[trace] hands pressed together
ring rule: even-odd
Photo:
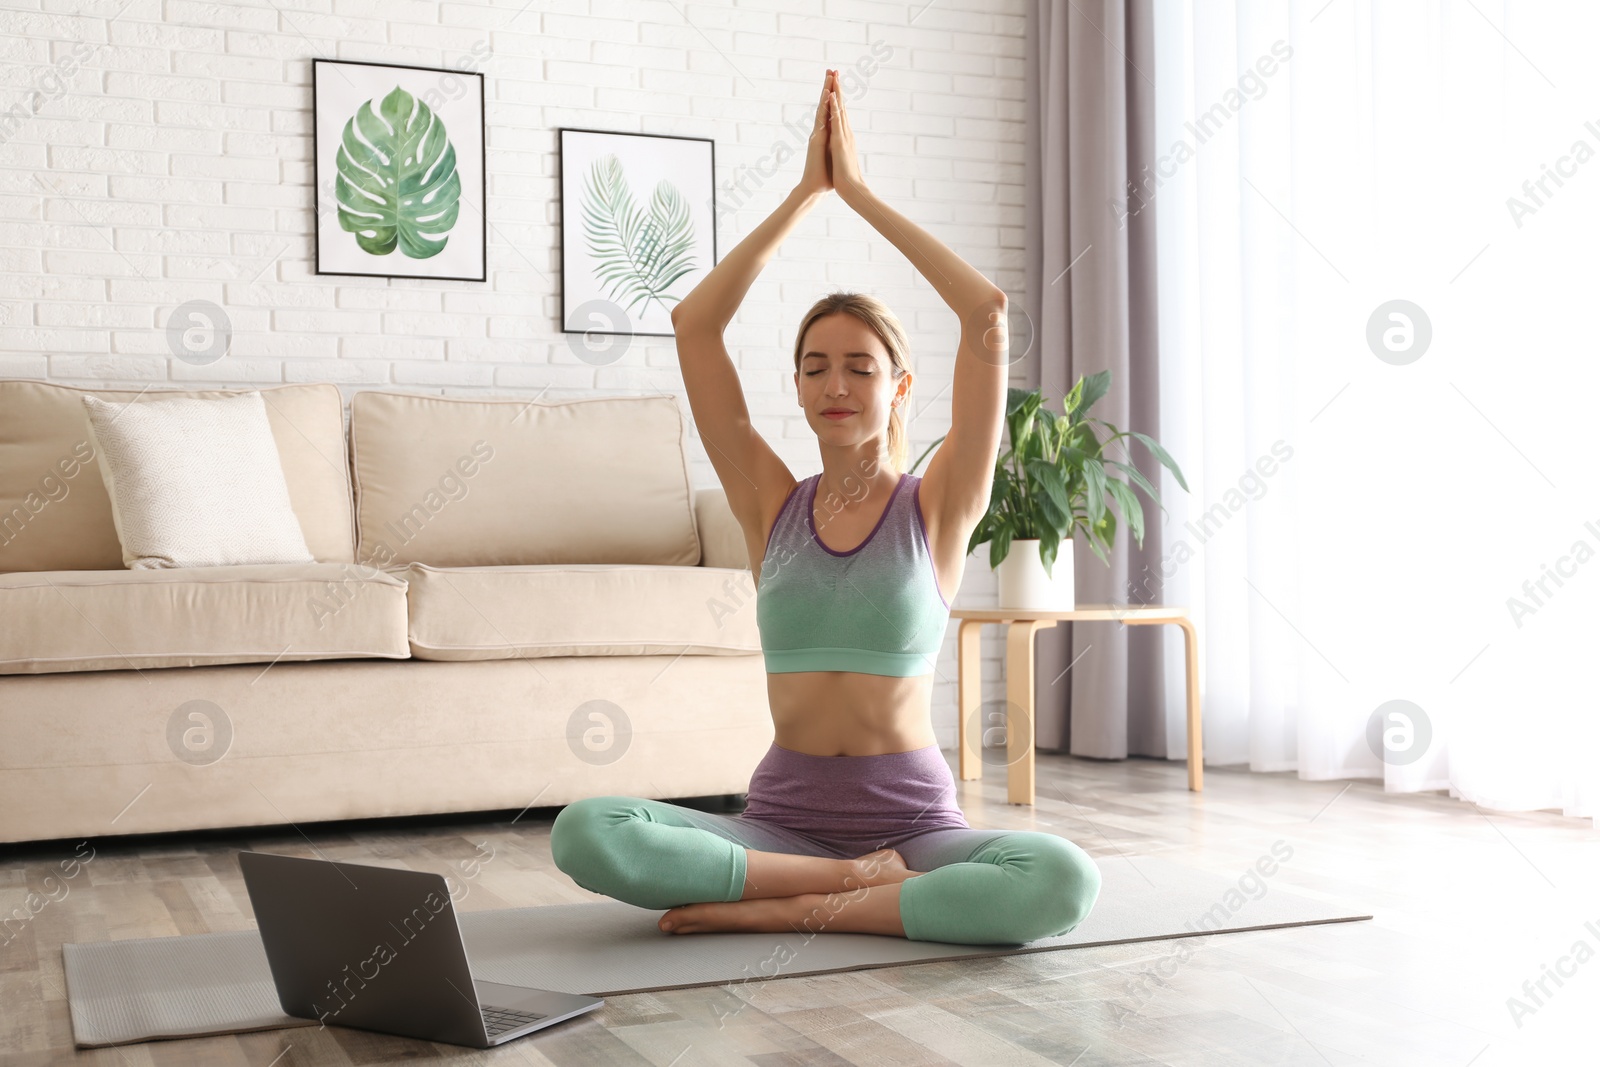
[[[856,147],[838,80],[838,71],[830,69],[826,72],[800,185],[802,192],[813,193],[835,190],[845,195],[863,186]]]

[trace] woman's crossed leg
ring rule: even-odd
[[[577,801],[561,810],[552,828],[551,845],[555,864],[584,888],[643,907],[667,909],[661,929],[678,933],[724,930],[790,932],[861,932],[958,943],[1019,943],[1072,930],[1087,915],[1099,892],[1100,874],[1092,860],[1072,842],[1043,832],[944,828],[869,849],[821,841],[769,822],[703,812],[663,801],[606,795]]]

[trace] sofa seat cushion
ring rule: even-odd
[[[85,570],[0,573],[0,675],[348,658],[407,658],[405,583],[393,574],[348,563],[303,563],[130,570]]]
[[[527,657],[757,654],[761,649],[755,621],[755,593],[749,569],[619,564],[523,565],[445,568],[413,563],[401,570],[408,587],[410,649],[415,658],[429,660],[479,660]]]

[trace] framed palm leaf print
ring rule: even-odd
[[[714,142],[709,139],[564,128],[558,128],[562,256],[562,331],[568,333],[673,336],[670,312],[716,264],[714,160]]]
[[[316,59],[312,60],[316,274],[430,278],[477,281],[486,280],[484,75],[473,71]]]

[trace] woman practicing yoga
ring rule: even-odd
[[[987,508],[1003,424],[1008,369],[1004,293],[947,247],[875,196],[863,180],[835,71],[827,72],[800,183],[771,216],[729,253],[673,311],[677,347],[694,420],[748,544],[776,739],[753,773],[746,810],[736,818],[642,798],[601,795],[567,805],[550,831],[553,861],[580,886],[643,907],[668,909],[659,922],[662,931],[863,932],[958,943],[1021,943],[1070,931],[1085,918],[1099,893],[1100,871],[1078,846],[1052,833],[971,829],[956,803],[956,784],[930,727],[932,680],[972,531]],[[953,374],[951,430],[921,479],[906,473],[904,412],[912,382],[905,331],[880,300],[835,292],[813,305],[798,329],[794,380],[799,404],[818,439],[823,471],[799,482],[751,425],[740,382],[721,336],[753,281],[801,216],[832,190],[901,250],[961,320],[961,337]]]

